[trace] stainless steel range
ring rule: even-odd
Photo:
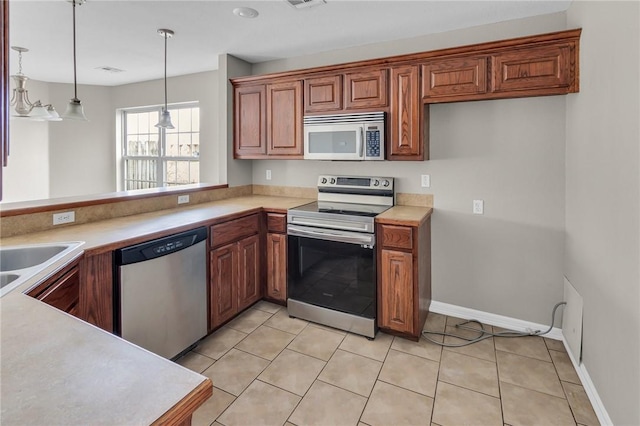
[[[318,179],[318,201],[288,210],[288,312],[290,316],[300,318],[374,338],[377,330],[376,319],[376,262],[374,217],[394,205],[394,178],[321,175]]]

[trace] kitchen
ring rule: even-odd
[[[210,174],[226,174],[229,187],[248,185],[313,188],[320,174],[395,176],[398,193],[435,195],[432,230],[433,300],[481,311],[548,325],[551,306],[562,298],[562,276],[566,276],[585,299],[583,361],[614,423],[639,423],[632,403],[637,400],[637,341],[628,342],[624,332],[613,332],[621,322],[637,330],[637,208],[637,156],[637,100],[631,94],[623,98],[634,80],[623,75],[604,84],[594,76],[602,64],[589,58],[604,56],[621,71],[637,77],[634,59],[638,37],[617,37],[617,31],[637,31],[637,24],[628,22],[637,10],[630,5],[572,2],[567,11],[421,37],[398,44],[392,42],[252,65],[228,55],[221,57],[218,73],[194,75],[197,85],[184,94],[188,78],[170,79],[170,101],[187,101],[212,78],[222,82],[242,74],[260,74],[440,48],[582,27],[580,93],[560,96],[433,105],[430,110],[430,160],[422,162],[353,163],[271,160],[232,160],[226,144],[213,148],[217,155],[201,151],[201,157],[213,157],[222,164],[205,171]],[[232,117],[230,96],[222,90],[210,97],[221,124]],[[88,105],[107,108],[108,102],[91,102],[91,95],[101,88],[80,86],[80,94],[88,114]],[[69,99],[69,85],[52,85],[49,100],[57,95],[61,106]],[[232,141],[231,129],[209,123],[209,131],[219,140]],[[140,84],[140,88],[159,96],[147,103],[161,103],[161,82]],[[471,200],[485,199],[485,215],[471,215]],[[606,140],[618,141],[610,151],[598,148],[602,131],[607,128]],[[113,123],[106,123],[103,137],[113,146]],[[424,190],[419,183],[422,173],[432,176],[431,188]],[[629,348],[614,355],[604,350],[617,345]],[[135,85],[115,89],[124,98]],[[55,163],[69,170],[69,155]],[[111,168],[103,164],[85,165],[96,170]],[[606,40],[618,44],[617,50],[609,50]],[[215,175],[201,180],[221,184]],[[602,197],[602,202],[596,201],[587,187]],[[615,20],[628,23],[629,28],[611,23]],[[52,122],[49,132],[64,132],[62,128],[55,129]],[[266,181],[267,169],[272,171],[272,180]],[[12,156],[20,148],[12,143]],[[111,147],[101,158],[111,157]],[[84,122],[79,129],[91,131]],[[615,220],[604,219],[607,211]],[[616,116],[629,117],[618,122]]]

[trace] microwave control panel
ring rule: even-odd
[[[366,134],[365,143],[365,158],[368,160],[384,160],[384,137],[379,127],[375,125],[366,125],[365,128],[365,136]]]

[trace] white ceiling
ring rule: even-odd
[[[253,63],[308,54],[371,43],[400,39],[567,10],[571,0],[465,1],[420,1],[327,0],[327,4],[307,9],[296,10],[283,0],[239,1],[202,0],[198,1],[110,0],[90,0],[76,9],[78,84],[117,85],[160,78],[163,74],[164,42],[156,30],[165,27],[176,32],[168,42],[168,75],[173,76],[217,69],[217,54],[228,53]],[[72,4],[66,0],[10,0],[10,45],[28,48],[29,52],[23,54],[23,72],[31,79],[54,82],[72,82]],[[232,13],[233,9],[242,6],[252,7],[261,14],[255,19],[240,18]],[[17,73],[17,52],[11,51],[11,73]],[[122,69],[122,73],[112,73],[97,69],[104,66]]]

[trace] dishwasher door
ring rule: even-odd
[[[207,234],[206,227],[125,248],[116,251],[116,264],[119,270],[119,279],[116,285],[116,330],[122,338],[168,359],[172,359],[191,347],[207,334],[206,238]]]

